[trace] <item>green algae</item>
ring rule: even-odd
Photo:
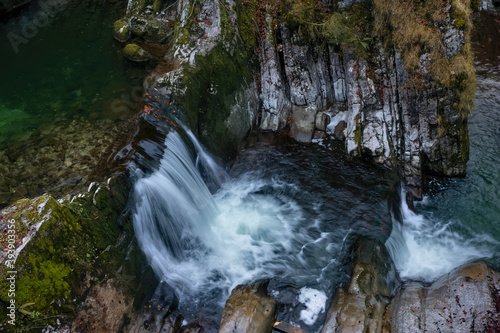
[[[236,2],[235,10],[237,14],[236,23],[238,29],[239,35],[243,43],[245,52],[249,55],[253,54],[257,46],[257,37],[259,32],[256,24],[257,12],[258,9],[257,0],[240,0]]]

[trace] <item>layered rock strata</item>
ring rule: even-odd
[[[177,101],[187,112],[192,126],[214,151],[223,155],[229,150],[234,155],[240,141],[252,127],[265,131],[285,132],[300,141],[309,142],[327,135],[345,139],[346,152],[351,158],[364,157],[391,168],[397,169],[418,198],[428,175],[451,176],[463,176],[468,158],[467,112],[460,110],[459,103],[462,87],[445,87],[433,81],[428,71],[431,55],[424,53],[420,56],[418,74],[410,73],[404,64],[403,57],[395,48],[382,45],[383,39],[372,47],[368,61],[348,50],[341,50],[333,44],[317,45],[297,30],[277,21],[270,6],[262,6],[256,10],[254,20],[259,27],[255,53],[242,51],[250,44],[242,18],[252,14],[242,13],[237,3],[230,1],[223,2],[182,0],[177,3],[177,17],[172,54],[177,65],[177,70],[164,74],[153,73],[145,82],[146,88],[156,90],[170,101]],[[451,59],[462,55],[468,47],[467,31],[457,27],[456,19],[449,15],[441,23],[435,34],[441,37],[446,56]],[[202,78],[225,70],[226,82],[217,82],[217,78],[205,83]],[[217,147],[221,140],[230,141],[225,150]],[[205,103],[192,103],[194,97],[209,100]],[[417,88],[415,82],[416,76],[423,78]],[[225,62],[226,66],[217,67],[217,61]]]

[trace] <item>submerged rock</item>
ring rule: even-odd
[[[268,296],[266,292],[268,281],[260,281],[250,285],[240,285],[233,289],[231,295],[227,301],[221,317],[218,333],[225,333],[240,332],[251,333],[270,333],[276,320],[277,310],[277,301],[272,297]]]
[[[145,62],[150,60],[154,57],[148,52],[136,44],[127,44],[123,50],[123,52],[124,56],[128,59],[135,62]]]
[[[117,123],[107,119],[100,119],[91,121],[81,120],[66,121],[45,126],[28,140],[17,143],[0,152],[0,209],[24,197],[36,197],[46,193],[50,193],[60,198],[88,187],[89,173],[98,171],[100,163],[104,163],[118,134],[119,130]]]

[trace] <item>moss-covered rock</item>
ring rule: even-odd
[[[160,0],[155,0],[153,4],[153,9],[154,11],[158,11],[161,10],[162,6],[162,2],[164,1]]]
[[[128,21],[124,19],[120,19],[120,20],[115,21],[113,31],[113,37],[117,40],[121,42],[126,42],[131,36],[131,34]]]
[[[0,295],[1,315],[5,317],[6,306],[10,301],[6,277],[9,271],[16,271],[16,290],[15,294],[16,308],[16,329],[28,329],[54,323],[58,319],[64,322],[72,320],[79,310],[79,304],[90,287],[112,277],[119,282],[120,294],[132,301],[144,269],[144,259],[138,247],[133,241],[133,228],[129,217],[121,214],[127,202],[130,187],[125,176],[119,176],[111,180],[109,184],[92,186],[88,193],[80,194],[70,202],[58,202],[54,198],[47,196],[31,200],[24,199],[2,211],[2,222],[14,220],[16,224],[17,249],[21,249],[16,261],[9,266],[0,265]],[[23,238],[28,234],[32,238]]]
[[[127,15],[129,16],[142,14],[145,10],[147,5],[151,3],[151,0],[131,0],[128,2],[127,11]]]
[[[123,53],[126,58],[132,61],[139,62],[143,62],[151,60],[153,58],[151,54],[136,44],[127,44],[123,50]]]
[[[156,43],[164,42],[168,36],[169,30],[165,22],[160,20],[153,19],[148,17],[137,16],[133,16],[130,20],[130,29],[133,35],[140,37],[147,41],[147,42]]]
[[[230,157],[237,153],[239,141],[237,136],[241,134],[233,133],[227,125],[227,121],[230,116],[233,105],[237,104],[237,95],[248,86],[251,79],[251,74],[245,58],[241,53],[235,52],[231,54],[220,42],[206,57],[196,57],[196,67],[186,67],[183,72],[183,84],[186,88],[185,94],[178,96],[178,100],[189,116],[191,128],[197,130],[206,145],[220,156]]]

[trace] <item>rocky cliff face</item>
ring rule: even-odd
[[[468,157],[467,114],[460,111],[457,102],[459,91],[453,87],[446,88],[435,83],[427,74],[427,66],[430,58],[429,54],[421,54],[418,75],[424,75],[419,87],[415,86],[415,73],[410,74],[403,61],[402,56],[395,48],[384,48],[381,43],[375,45],[369,60],[358,57],[348,50],[340,51],[332,44],[321,47],[312,45],[297,31],[291,31],[285,24],[280,24],[272,38],[268,36],[270,29],[268,25],[260,63],[262,113],[259,125],[260,129],[278,131],[288,127],[287,121],[291,120],[290,134],[298,140],[309,142],[315,137],[322,137],[325,131],[333,133],[336,127],[344,128],[346,152],[350,157],[368,157],[378,163],[391,167],[399,167],[402,175],[410,186],[419,190],[422,186],[422,178],[426,175],[460,176],[465,174],[465,167]],[[454,27],[453,20],[449,16],[439,32],[449,58],[461,53],[465,44],[464,31]],[[330,125],[324,126],[323,119],[330,118]]]
[[[342,49],[334,44],[319,44],[277,19],[273,7],[260,1],[242,10],[239,2],[228,1],[224,2],[183,0],[178,3],[172,55],[179,68],[166,74],[153,74],[146,82],[146,88],[157,90],[171,101],[176,100],[187,111],[192,125],[217,153],[222,150],[216,143],[234,141],[225,148],[235,154],[239,142],[251,127],[266,131],[286,132],[299,141],[310,142],[317,138],[334,137],[345,140],[346,153],[353,158],[367,158],[391,168],[395,168],[419,197],[427,175],[463,176],[468,157],[467,108],[460,99],[474,78],[464,77],[447,67],[441,70],[451,72],[450,84],[444,85],[434,79],[429,70],[434,54],[419,52],[418,70],[409,70],[405,64],[404,55],[382,37],[370,47],[369,56],[360,56],[348,49]],[[443,58],[450,63],[459,58],[470,64],[468,31],[461,20],[469,17],[457,16],[449,3],[445,14],[434,32],[442,48]],[[257,36],[245,36],[248,23],[259,25]],[[258,49],[244,52],[251,38]],[[241,19],[253,13],[255,17],[247,21]],[[202,103],[191,103],[195,97],[202,99]],[[221,81],[216,76],[222,73]]]

